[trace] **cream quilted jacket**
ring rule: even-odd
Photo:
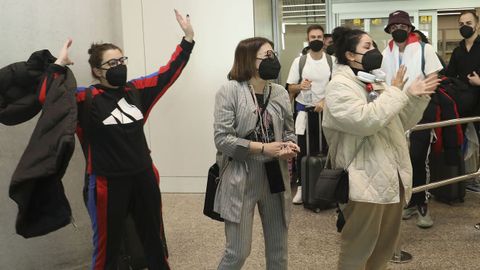
[[[415,97],[395,87],[389,86],[384,83],[376,83],[373,88],[382,92],[374,102],[367,103],[367,93],[364,83],[357,79],[350,67],[340,64],[338,69],[326,90],[326,105],[323,122],[324,132],[331,151],[333,166],[337,168],[345,167],[352,158],[357,147],[365,136],[367,138],[354,160],[348,169],[350,178],[349,186],[350,192],[349,196],[352,201],[386,204],[399,203],[399,176],[405,190],[405,202],[410,201],[412,188],[412,169],[405,131],[413,127],[421,118],[430,98],[426,97]]]

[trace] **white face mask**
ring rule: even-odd
[[[357,75],[357,78],[361,81],[367,83],[373,83],[384,82],[385,80],[386,74],[382,71],[379,69],[375,70],[374,70],[370,73],[365,72],[363,71],[359,71]]]

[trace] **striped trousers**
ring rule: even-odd
[[[282,200],[283,193],[271,194],[263,163],[256,161],[248,161],[249,172],[245,188],[240,223],[225,221],[226,248],[224,254],[218,267],[219,270],[228,270],[241,269],[250,253],[251,249],[253,222],[255,207],[257,204],[263,228],[265,245],[266,265],[268,270],[280,270],[288,268],[288,262],[287,258],[288,254],[288,230],[284,220]]]

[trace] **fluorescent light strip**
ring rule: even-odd
[[[317,17],[321,17],[325,18],[327,16],[323,15],[307,15],[303,16],[299,15],[301,16],[285,16],[281,17],[284,19],[299,18],[308,18]]]
[[[283,22],[283,30],[285,33],[285,26],[292,25],[307,25],[307,23],[305,22]]]
[[[327,10],[323,9],[319,9],[315,10],[303,10],[289,11],[285,11],[281,12],[284,14],[291,13],[300,13],[315,12],[324,12]]]
[[[305,7],[320,6],[325,6],[325,4],[300,4],[298,5],[285,5],[281,6],[284,8],[295,7]]]
[[[475,10],[475,8],[449,8],[447,9],[441,9],[437,10],[437,12],[448,11],[456,11],[471,10]]]
[[[462,13],[460,12],[450,12],[446,13],[438,13],[438,16],[442,16],[453,15],[459,15]]]

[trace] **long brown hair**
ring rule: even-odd
[[[235,53],[234,62],[232,67],[227,77],[230,80],[235,80],[239,82],[243,82],[249,80],[256,75],[257,69],[255,64],[257,57],[257,52],[264,44],[269,43],[272,47],[274,46],[273,42],[266,38],[260,37],[254,37],[240,41],[236,48]]]

